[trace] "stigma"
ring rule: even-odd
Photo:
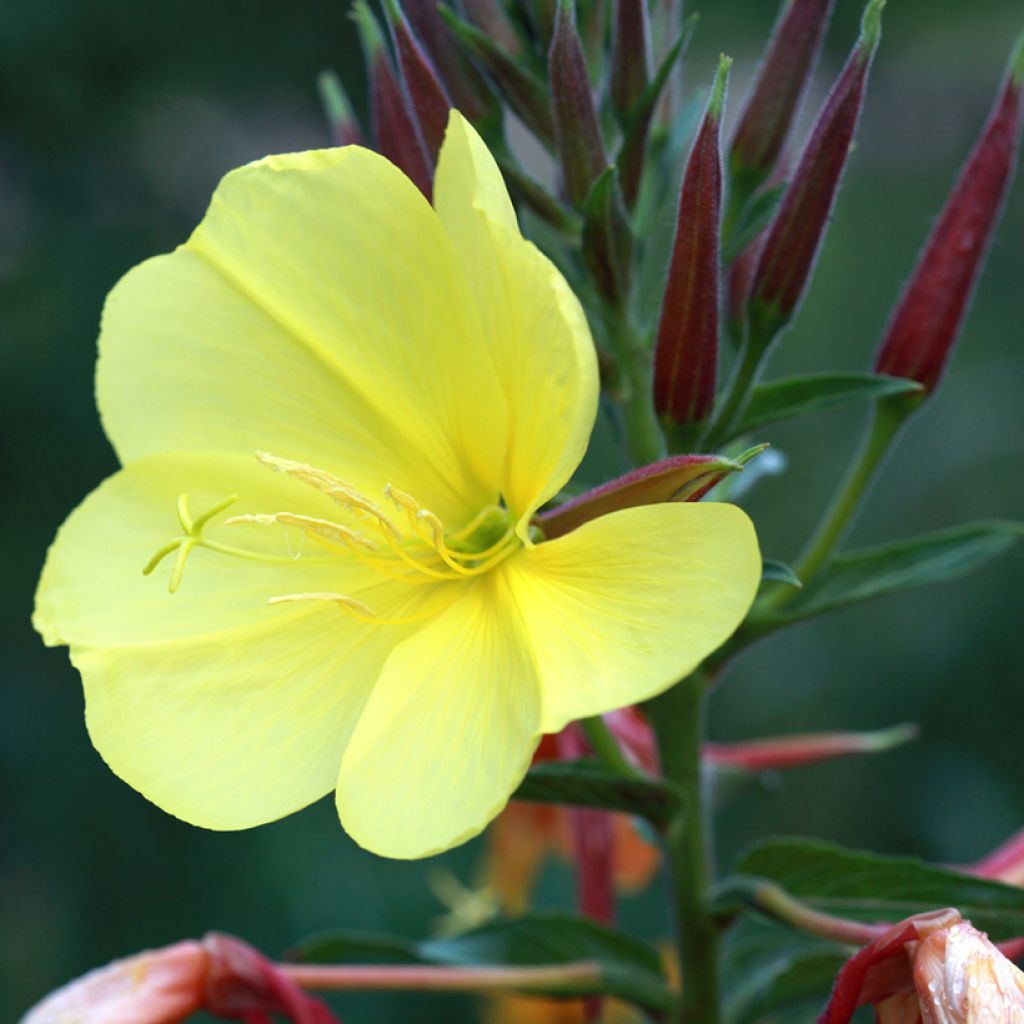
[[[225,519],[223,525],[249,524],[297,529],[323,554],[308,556],[304,548],[297,554],[280,555],[228,545],[205,536],[204,528],[233,505],[238,497],[232,494],[194,518],[190,512],[188,495],[182,493],[176,505],[181,534],[157,550],[142,571],[149,576],[165,558],[176,552],[168,589],[172,593],[178,590],[190,551],[200,546],[227,556],[286,565],[351,557],[383,576],[411,586],[473,579],[490,571],[523,545],[515,532],[513,514],[502,504],[487,505],[456,530],[449,530],[441,518],[406,491],[386,483],[379,502],[326,470],[264,452],[256,452],[258,461],[272,471],[282,473],[325,494],[341,511],[338,520],[289,511],[265,512],[237,515]],[[361,599],[341,593],[319,591],[286,593],[270,598],[270,604],[285,605],[302,601],[330,602],[358,620],[373,623],[409,622],[413,618],[387,619],[378,615]]]

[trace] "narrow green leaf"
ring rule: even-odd
[[[731,432],[732,437],[748,433],[769,424],[852,402],[876,400],[887,396],[919,392],[921,388],[918,383],[906,379],[868,373],[843,373],[839,374],[820,374],[780,379],[757,385],[741,418]]]
[[[772,560],[764,560],[762,568],[762,582],[779,582],[801,590],[804,584],[789,565],[780,561]]]
[[[287,952],[286,959],[297,962],[347,964],[413,964],[430,962],[418,953],[416,943],[412,940],[395,936],[364,933],[342,929],[332,930],[307,937]]]
[[[753,612],[749,623],[752,629],[759,631],[878,597],[930,584],[952,580],[970,572],[1010,549],[1024,533],[1024,525],[1010,521],[982,521],[879,546],[846,553],[835,558],[795,597],[779,611]]]
[[[637,815],[658,826],[666,824],[679,807],[678,797],[672,789],[658,780],[629,778],[611,773],[593,759],[541,762],[533,767],[513,795],[513,799],[530,802],[564,804],[599,808]]]
[[[1024,934],[1024,889],[934,866],[912,858],[885,856],[858,851],[819,841],[781,838],[758,842],[742,854],[736,866],[737,875],[773,881],[815,909],[843,917],[865,921],[898,921],[913,914],[952,906],[996,942]],[[741,884],[743,879],[722,883],[727,902],[729,887]]]

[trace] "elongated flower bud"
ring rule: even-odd
[[[766,236],[754,278],[750,308],[751,342],[765,347],[793,315],[803,295],[824,236],[860,113],[868,72],[880,38],[881,15],[885,0],[869,0],[863,19],[861,35],[849,59],[822,108],[794,174]]]
[[[317,84],[333,141],[338,146],[363,145],[363,135],[346,93],[337,75],[333,71],[325,70],[318,75]]]
[[[432,167],[421,133],[388,55],[379,25],[365,0],[356,0],[353,10],[353,17],[359,31],[369,75],[369,87],[374,134],[377,150],[401,169],[429,199],[431,193]]]
[[[507,13],[498,0],[463,0],[463,6],[470,20],[513,57],[518,57],[522,49],[521,41]]]
[[[719,310],[719,283],[722,176],[719,146],[720,126],[731,59],[722,56],[704,119],[688,159],[680,195],[676,232],[661,314],[654,363],[654,402],[657,413],[678,424],[697,425],[704,422],[712,410],[716,384]]]
[[[646,0],[616,0],[613,39],[611,77],[611,97],[613,108],[620,122],[625,124],[641,99],[650,79],[650,26]]]
[[[876,372],[913,379],[924,385],[926,396],[938,385],[965,316],[1012,179],[1021,137],[1021,92],[1024,81],[1024,35],[1017,43],[1008,73],[987,124],[937,222],[891,320],[875,363]]]
[[[575,23],[575,6],[573,0],[559,0],[548,61],[552,111],[556,138],[568,196],[574,205],[581,208],[592,185],[608,165],[593,97],[583,48]]]
[[[413,32],[428,54],[454,106],[475,124],[496,110],[495,97],[477,69],[460,51],[436,4],[419,0],[404,0],[402,7]]]
[[[771,38],[735,133],[730,154],[730,169],[735,188],[748,195],[769,176],[783,149],[818,56],[830,18],[834,0],[788,0]]]
[[[397,0],[385,0],[384,7],[391,31],[400,70],[425,143],[432,159],[436,160],[446,128],[451,104],[432,61],[415,35]]]

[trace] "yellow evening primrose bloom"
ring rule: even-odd
[[[83,679],[90,739],[115,773],[163,809],[201,827],[236,830],[279,819],[335,790],[340,821],[357,842],[378,854],[409,859],[442,851],[475,835],[499,812],[524,774],[540,737],[570,722],[647,698],[666,688],[732,634],[753,599],[761,568],[754,530],[742,511],[724,504],[664,504],[613,512],[546,543],[530,525],[535,511],[562,488],[580,461],[597,411],[596,356],[581,307],[555,266],[522,236],[496,164],[468,122],[453,112],[437,169],[434,206],[386,159],[358,146],[271,157],[230,172],[217,189],[206,217],[185,244],[130,271],[109,295],[102,322],[96,392],[104,427],[124,467],[84,500],[60,530],[41,576],[34,622],[48,644],[66,644]]]

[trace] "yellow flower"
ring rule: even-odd
[[[112,291],[103,314],[96,390],[104,426],[124,467],[87,498],[59,531],[40,581],[34,622],[48,644],[67,644],[84,681],[89,736],[113,770],[152,801],[189,822],[215,829],[242,829],[282,817],[335,790],[341,823],[360,844],[385,856],[418,857],[446,849],[478,833],[500,810],[523,775],[539,738],[576,719],[642,700],[666,688],[733,632],[753,598],[761,566],[753,530],[744,513],[726,504],[665,504],[619,511],[540,544],[530,517],[566,483],[582,457],[597,409],[597,363],[583,312],[559,272],[520,232],[497,166],[471,126],[453,113],[438,167],[434,209],[392,164],[358,146],[272,157],[229,173],[189,242],[132,270]],[[142,568],[170,576],[173,592]]]

